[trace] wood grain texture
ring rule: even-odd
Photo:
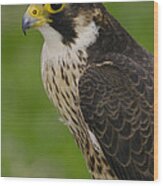
[[[158,179],[158,4],[156,1],[154,4],[154,180]]]

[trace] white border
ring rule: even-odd
[[[158,185],[162,186],[163,184],[163,172],[162,168],[163,164],[162,160],[163,152],[163,148],[162,144],[163,138],[163,126],[162,128],[163,122],[163,114],[161,114],[161,111],[163,111],[163,95],[163,52],[160,51],[163,50],[163,21],[163,0],[156,0],[159,4],[159,131],[159,180],[154,182],[150,182],[126,181],[110,181],[80,180],[50,179],[37,179],[17,178],[0,178],[0,185],[4,186],[46,186],[59,186],[57,185],[66,186],[77,186],[75,185],[84,186],[92,186],[90,185],[97,186],[104,186],[108,185],[123,186],[131,186],[138,185],[142,186],[151,185]],[[23,4],[36,3],[42,3],[47,2],[45,3],[53,2],[55,1],[53,0],[42,0],[44,1],[38,0],[32,0],[34,1],[27,0],[23,0]],[[4,1],[6,0],[0,0],[0,4],[22,4],[22,2],[22,0],[10,0]],[[87,0],[61,0],[63,1],[56,0],[55,2],[93,2],[93,0],[85,1]],[[110,0],[113,2],[123,2],[126,0]],[[95,1],[98,2],[103,2],[105,1],[99,0]]]

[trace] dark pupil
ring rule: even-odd
[[[62,4],[51,4],[51,8],[54,10],[57,10],[61,8],[62,6]]]

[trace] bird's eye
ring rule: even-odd
[[[64,4],[44,4],[43,7],[44,5],[44,9],[50,13],[54,14],[62,11],[64,7]]]
[[[28,8],[28,11],[31,16],[36,17],[40,15],[41,13],[40,9],[36,6],[32,6]]]

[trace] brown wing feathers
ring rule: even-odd
[[[148,180],[153,180],[153,105],[152,78],[149,74],[150,73],[143,70],[136,64],[135,64],[128,59],[128,63],[121,57],[119,60],[119,68],[115,65],[105,65],[101,66],[95,65],[87,70],[80,80],[79,87],[81,109],[86,122],[91,130],[95,135],[100,144],[103,151],[111,167],[114,171],[119,179]]]

